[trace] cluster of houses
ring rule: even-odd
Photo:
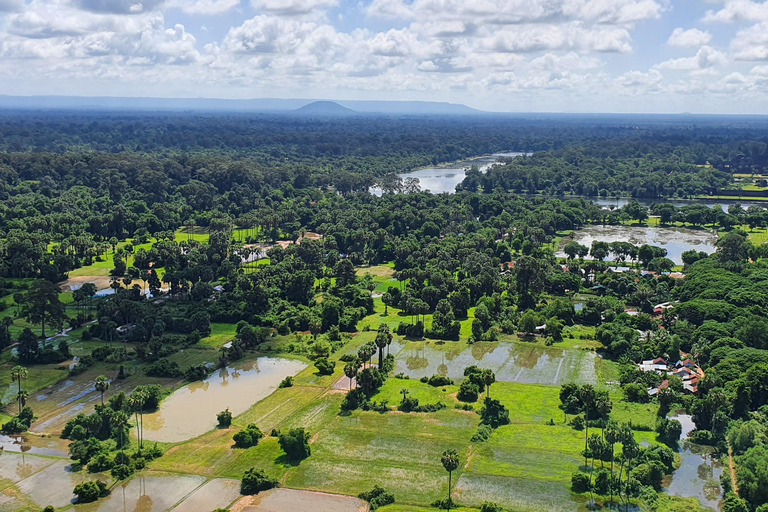
[[[682,379],[684,392],[694,394],[698,394],[698,383],[705,375],[704,371],[691,359],[689,354],[681,352],[681,359],[674,363],[665,359],[660,357],[653,360],[642,361],[639,365],[640,370],[644,372],[655,372],[662,376],[663,380],[659,386],[649,390],[649,395],[654,396],[662,389],[669,387],[669,377],[674,375]]]

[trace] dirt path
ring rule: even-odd
[[[729,464],[730,471],[731,475],[732,485],[735,493],[738,495],[738,489],[736,476],[735,471],[735,466],[733,452],[730,442],[726,436],[726,440],[728,444]]]

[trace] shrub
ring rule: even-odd
[[[107,489],[106,484],[98,480],[83,483],[75,486],[73,492],[78,498],[78,503],[87,503],[95,501],[99,498],[107,494]]]
[[[267,476],[263,470],[252,468],[246,471],[241,481],[240,493],[244,495],[253,495],[265,490],[269,490],[278,486],[278,480]]]
[[[590,488],[590,480],[589,476],[585,474],[580,472],[572,473],[571,484],[571,488],[573,492],[577,493],[581,493],[588,492]]]
[[[93,473],[102,472],[112,469],[114,465],[113,460],[107,453],[103,452],[97,454],[88,464],[87,468],[89,472]]]
[[[125,464],[119,464],[112,467],[111,472],[111,476],[117,480],[125,480],[133,474],[134,470],[132,466]]]
[[[394,503],[395,501],[394,495],[376,484],[371,491],[359,494],[357,497],[370,503],[370,510],[375,510],[380,507]]]
[[[485,424],[481,424],[478,428],[476,432],[471,439],[472,442],[483,442],[488,440],[493,432],[493,428]]]
[[[574,416],[569,423],[575,430],[583,430],[585,426],[585,422],[583,417],[581,416]]]
[[[21,411],[20,414],[14,417],[8,422],[2,425],[1,432],[8,434],[19,434],[27,431],[36,418],[30,406],[24,406]]]
[[[490,426],[493,428],[497,428],[500,426],[510,424],[509,415],[509,411],[502,405],[500,401],[493,399],[486,399],[480,413],[482,423]]]
[[[450,378],[434,374],[425,382],[434,387],[439,387],[444,386],[451,385],[454,383]]]
[[[489,502],[483,502],[480,508],[480,512],[503,512],[503,510],[501,506],[495,503]]]
[[[246,448],[258,445],[259,440],[264,437],[262,432],[255,424],[251,423],[243,430],[237,433],[232,437],[235,442],[235,446],[241,448]]]
[[[458,400],[465,402],[476,402],[478,398],[480,392],[479,388],[476,384],[469,381],[470,380],[464,380],[460,386],[457,396]]]
[[[282,380],[278,386],[278,388],[285,388],[292,387],[293,385],[293,377],[289,376],[287,376]]]
[[[223,411],[217,414],[217,419],[219,428],[227,428],[231,425],[232,419],[232,415],[231,410],[230,412],[228,408]]]
[[[185,379],[191,382],[202,380],[206,378],[208,373],[206,366],[202,364],[189,366],[184,373]]]
[[[664,443],[670,446],[676,446],[682,433],[682,426],[680,422],[674,419],[670,420],[665,418],[660,418],[657,423],[656,428],[656,432],[660,440]]]
[[[289,458],[295,460],[303,460],[311,455],[311,450],[309,444],[310,434],[303,428],[293,428],[287,433],[281,433],[278,438],[278,442],[280,446]]]
[[[335,363],[329,361],[327,357],[322,357],[317,359],[314,364],[320,375],[332,375],[335,370]]]
[[[175,378],[181,376],[182,373],[177,363],[169,361],[168,359],[162,358],[155,362],[147,368],[145,373],[149,376],[167,378]]]

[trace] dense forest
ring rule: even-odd
[[[658,395],[660,439],[669,428],[668,411],[685,410],[694,415],[696,441],[735,456],[738,494],[724,482],[727,510],[766,510],[768,477],[765,465],[768,410],[768,245],[751,242],[749,230],[768,227],[766,208],[675,206],[669,200],[710,195],[733,183],[735,174],[763,174],[768,163],[768,126],[744,121],[704,119],[699,126],[656,119],[390,118],[321,119],[272,116],[5,113],[0,118],[0,266],[4,295],[13,295],[17,317],[48,331],[84,327],[84,338],[131,343],[131,354],[119,343],[106,343],[69,370],[74,375],[103,360],[119,363],[137,358],[150,376],[199,380],[212,369],[199,365],[183,368],[167,358],[211,335],[211,323],[237,324],[235,340],[218,354],[220,367],[243,358],[275,337],[300,332],[312,334],[284,349],[313,360],[322,374],[330,358],[374,311],[374,279],[358,275],[359,268],[391,263],[396,283],[375,298],[404,314],[392,331],[407,340],[459,340],[462,322],[471,321],[470,342],[494,342],[509,334],[531,341],[538,332],[549,346],[562,342],[564,331],[579,326],[593,328],[603,356],[621,366],[621,387],[629,402],[649,402],[648,388],[661,384],[658,374],[637,371],[637,362],[662,357],[676,362],[690,353],[706,374],[694,396],[673,383]],[[720,235],[714,255],[692,251],[684,254],[684,280],[668,275],[674,265],[663,248],[618,242],[584,246],[566,241],[570,233],[590,224],[645,224],[653,216],[659,224],[711,229]],[[661,448],[641,450],[625,438],[625,456],[614,474],[614,454],[588,448],[586,457],[611,462],[611,470],[599,488],[591,473],[573,477],[574,491],[652,501],[673,464]],[[503,150],[529,151],[532,156],[501,160],[484,174],[471,168],[456,194],[396,193],[403,183],[393,173]],[[94,413],[121,421],[90,428],[86,415],[71,421],[64,435],[73,441],[73,458],[98,468],[116,457],[98,443],[110,441],[122,450],[132,409],[119,395]],[[384,352],[393,335],[382,326],[374,344],[347,362],[360,387],[350,391],[343,405],[347,410],[376,408],[375,395],[394,367]],[[12,331],[13,321],[0,323],[0,349],[16,343],[19,362],[28,366],[69,360],[68,345],[40,344],[32,330]],[[76,270],[108,263],[113,293],[97,299],[93,285],[75,291],[68,309],[60,301],[58,284]],[[596,398],[574,389],[563,395],[563,411],[581,417],[582,426],[607,429],[611,412],[589,415]],[[625,196],[655,200],[649,208],[634,201],[619,209],[600,208],[589,197]],[[488,398],[481,413],[484,425],[503,426],[503,406]],[[20,405],[11,430],[26,431],[32,418]],[[469,371],[464,392],[483,392],[483,378]],[[595,292],[577,312],[572,295]],[[378,350],[380,368],[364,367]],[[628,271],[616,272],[615,263],[632,263]],[[368,192],[376,185],[386,185],[380,197]],[[676,304],[658,315],[654,304]],[[161,455],[153,452],[142,455],[142,464]],[[162,399],[157,388],[150,389],[154,402]],[[567,259],[554,256],[562,243]]]

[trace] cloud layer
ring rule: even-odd
[[[361,0],[177,0],[0,0],[0,73],[9,79],[0,84],[0,94],[53,94],[251,97],[260,96],[288,96],[450,100],[492,109],[651,110],[681,104],[675,98],[707,97],[735,103],[749,98],[763,102],[768,62],[768,3],[732,0],[702,8],[699,21],[661,34],[662,28],[682,6],[669,0]]]

